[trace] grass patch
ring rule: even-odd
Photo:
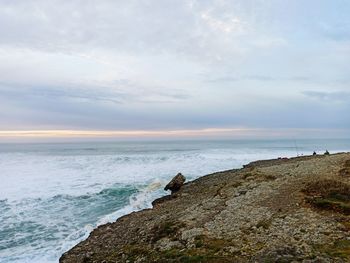
[[[345,197],[349,200],[350,200],[350,186],[347,184],[340,181],[338,181],[330,179],[326,179],[315,182],[307,184],[303,192],[309,195],[320,196],[328,196],[341,195]]]
[[[350,259],[350,240],[339,240],[334,243],[335,244],[330,245],[326,245],[318,246],[317,249],[319,251],[325,253],[331,257],[337,257],[345,259]]]
[[[204,255],[189,254],[189,251],[170,250],[171,251],[168,251],[164,252],[164,258],[168,259],[169,260],[175,260],[175,262],[181,262],[185,263],[196,262],[207,262],[208,260],[208,258]]]
[[[196,236],[195,239],[195,244],[196,248],[200,248],[204,246],[204,242],[202,238],[202,236]]]
[[[344,166],[350,168],[350,160],[346,160]]]
[[[270,181],[278,179],[277,178],[277,177],[273,175],[269,174],[265,175],[264,176],[265,179]]]
[[[224,263],[233,262],[232,257],[226,256],[222,256],[213,254],[212,251],[194,249],[193,249],[182,251],[178,250],[174,250],[165,252],[165,256],[160,255],[161,257],[157,260],[160,262],[167,262],[164,259],[170,260],[168,262],[173,262],[192,263]]]
[[[345,228],[347,230],[345,231],[350,231],[350,221],[344,221],[342,222],[341,222]]]
[[[162,238],[166,237],[173,238],[175,237],[179,229],[183,228],[185,225],[184,223],[175,221],[167,221],[155,226],[152,230],[153,234],[152,241],[155,242]]]
[[[124,248],[124,250],[129,257],[133,257],[143,255],[148,255],[149,253],[149,248],[145,246],[139,245],[126,245]]]
[[[346,160],[344,164],[344,169],[343,167],[340,171],[339,169],[339,175],[342,176],[350,176],[350,160]]]
[[[211,238],[204,235],[200,235],[195,237],[195,244],[197,248],[200,248],[206,251],[210,251],[211,254],[217,253],[218,252],[226,247],[233,245],[230,243],[232,242],[223,239]]]
[[[263,219],[264,220],[260,220],[257,224],[256,227],[258,228],[263,227],[261,228],[267,229],[269,228],[271,224],[271,220]]]
[[[143,258],[147,262],[163,262],[198,263],[226,263],[233,262],[233,255],[224,255],[221,253],[225,247],[233,245],[229,241],[218,239],[208,237],[204,235],[195,237],[195,248],[184,249],[174,248],[164,251],[156,251],[146,245],[145,246],[139,245],[128,245],[124,247],[123,251],[126,255],[126,258],[131,262],[137,261],[139,258]],[[166,229],[172,228],[174,224],[166,224],[169,226],[166,227],[162,226]]]
[[[340,201],[336,199],[332,198],[325,198],[319,197],[317,198],[309,199],[309,202],[313,204],[315,206],[319,208],[324,209],[330,210],[348,215],[350,215],[350,203],[348,202]]]
[[[254,177],[252,176],[256,175],[251,172],[247,172],[243,174],[243,179],[246,179],[250,177]]]
[[[281,263],[300,262],[304,259],[299,253],[296,247],[290,246],[287,246],[283,247],[278,247],[272,248],[272,250],[265,251],[263,255],[262,256],[261,260],[258,260],[258,262],[270,263],[275,262]]]
[[[306,201],[315,207],[320,209],[329,210],[336,212],[345,214],[350,216],[350,187],[349,185],[339,181],[331,180],[327,179],[316,182],[310,183],[302,190],[307,196]]]
[[[211,251],[200,250],[196,249],[185,250],[171,249],[173,250],[166,251],[159,254],[158,253],[158,257],[155,262],[170,262],[193,263],[225,263],[232,262],[231,260],[232,258],[225,257],[212,254]]]

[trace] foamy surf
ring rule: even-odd
[[[68,236],[68,237],[64,242],[65,246],[60,249],[60,251],[66,251],[73,247],[76,243],[83,240],[87,238],[93,229],[100,225],[108,223],[115,222],[119,218],[132,212],[138,211],[143,209],[152,207],[151,203],[155,199],[159,197],[164,193],[162,190],[164,185],[167,181],[158,179],[152,182],[145,186],[138,186],[138,192],[130,196],[129,200],[129,204],[122,208],[114,212],[104,216],[100,219],[99,219],[95,225],[89,224],[82,229]]]
[[[129,200],[129,204],[121,209],[118,210],[101,218],[97,223],[97,225],[100,225],[116,221],[120,217],[135,211],[138,211],[143,209],[152,207],[151,203],[155,199],[163,195],[162,187],[166,181],[164,180],[157,180],[152,182],[148,185],[144,187],[139,187],[139,192],[131,196]]]

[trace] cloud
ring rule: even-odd
[[[223,20],[216,18],[211,15],[209,11],[208,11],[201,13],[201,17],[209,27],[215,31],[220,31],[224,33],[231,34],[244,34],[246,30],[244,25],[240,19],[236,17],[232,17],[228,19]]]
[[[82,0],[64,1],[54,0],[0,1],[0,128],[7,129],[13,127],[17,129],[41,127],[51,129],[59,128],[90,129],[176,129],[216,127],[308,127],[325,128],[350,127],[346,119],[349,82],[348,73],[350,57],[348,39],[350,4],[343,1],[297,1],[195,0],[162,1],[134,0],[127,1],[115,0],[88,1]],[[320,111],[314,111],[312,107],[321,107]]]
[[[113,86],[73,86],[69,85],[59,86],[35,86],[19,84],[12,84],[0,83],[0,97],[6,97],[14,101],[18,99],[21,104],[23,98],[29,100],[36,98],[39,100],[69,100],[78,102],[81,101],[86,101],[92,103],[96,102],[120,104],[131,103],[170,103],[188,99],[190,97],[180,90],[167,90],[167,92],[159,91],[160,88],[151,90],[126,80],[115,82]],[[143,93],[145,88],[147,92]]]
[[[283,77],[279,76],[263,75],[248,75],[238,76],[236,77],[227,75],[227,76],[220,77],[218,78],[205,80],[205,82],[214,83],[227,82],[248,81],[270,82],[272,81],[297,82],[303,82],[310,81],[312,80],[308,77],[304,76],[299,76]]]
[[[319,100],[326,101],[346,102],[348,103],[350,100],[350,92],[346,91],[336,91],[332,92],[316,91],[304,91],[303,94],[308,97]]]
[[[42,0],[35,1],[8,1],[0,3],[0,29],[2,33],[0,45],[33,49],[51,52],[61,52],[69,54],[83,51],[87,52],[95,49],[104,49],[135,54],[144,54],[175,53],[181,56],[210,63],[214,63],[239,54],[243,54],[251,49],[260,48],[275,47],[287,41],[281,37],[272,36],[266,32],[260,32],[254,29],[257,17],[246,6],[243,1],[191,1],[181,0],[176,2],[167,0],[159,2],[152,2],[143,0],[119,1],[112,1],[104,0],[96,2],[88,2],[80,0],[65,2],[54,0],[49,3]],[[257,8],[266,8],[261,4],[257,4]]]
[[[246,81],[246,80],[251,81],[273,81],[277,79],[270,76],[256,75],[249,75],[247,76],[243,76],[237,77],[229,76],[212,79],[206,80],[206,82],[213,83],[227,82]]]

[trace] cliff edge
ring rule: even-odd
[[[311,156],[253,162],[240,169],[211,174],[185,184],[180,190],[172,195],[155,200],[153,208],[135,212],[120,218],[115,222],[103,225],[94,230],[87,239],[62,255],[60,263],[117,262],[273,262],[350,262],[350,153],[339,154]]]

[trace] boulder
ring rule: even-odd
[[[179,173],[165,186],[164,190],[170,190],[172,194],[180,190],[180,189],[183,185],[186,179],[181,173]]]

